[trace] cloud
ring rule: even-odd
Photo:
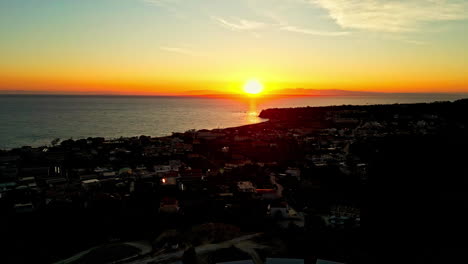
[[[465,0],[308,0],[309,3],[319,6],[328,11],[330,17],[339,25],[344,28],[359,29],[375,31],[392,32],[408,32],[417,30],[422,23],[434,21],[446,21],[463,20],[468,18],[468,2]]]
[[[193,56],[201,56],[201,54],[193,51],[189,49],[186,48],[176,47],[161,46],[160,49],[164,51],[181,54]]]
[[[262,22],[254,21],[243,19],[239,19],[238,22],[230,22],[222,18],[214,16],[210,17],[219,24],[224,27],[234,31],[253,31],[265,28],[268,25]]]
[[[406,39],[402,41],[404,41],[404,42],[415,45],[428,45],[428,43],[424,41],[414,40],[410,39]]]
[[[330,37],[337,36],[343,36],[351,34],[349,33],[351,32],[341,31],[335,31],[337,32],[331,31],[320,31],[308,29],[300,28],[293,26],[283,26],[279,29],[282,30],[287,31],[304,34],[308,35],[327,36],[332,36]]]
[[[301,28],[295,26],[291,26],[282,20],[277,23],[270,24],[261,22],[240,19],[238,23],[229,22],[224,19],[218,17],[212,16],[212,19],[219,23],[222,26],[231,30],[236,31],[248,31],[255,35],[253,36],[259,37],[256,31],[267,28],[271,28],[297,33],[309,35],[324,36],[342,36],[350,34],[349,32],[339,31],[338,32],[332,31],[323,31]]]

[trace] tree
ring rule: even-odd
[[[56,138],[51,141],[51,144],[54,148],[59,143],[61,139],[60,138]]]

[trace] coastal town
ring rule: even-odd
[[[467,146],[468,119],[464,117],[468,110],[468,100],[425,104],[315,107],[263,110],[259,116],[269,120],[262,123],[232,128],[178,132],[166,137],[141,136],[128,138],[55,139],[48,146],[34,147],[26,146],[0,152],[0,209],[3,215],[1,225],[10,227],[1,233],[6,251],[0,258],[26,263],[264,263],[384,263],[399,253],[382,260],[373,247],[395,227],[403,231],[413,212],[431,207],[431,212],[442,213],[433,208],[466,208],[464,189],[467,185],[464,157],[450,150]],[[421,197],[435,190],[440,194],[441,204],[421,198],[411,212],[406,212],[406,201],[413,201],[413,194]],[[414,232],[425,233],[425,223]],[[422,163],[431,165],[425,168],[417,167]],[[395,222],[388,220],[397,216],[399,220]],[[443,232],[460,231],[454,228]]]

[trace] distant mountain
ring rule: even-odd
[[[354,91],[347,90],[331,89],[318,89],[296,88],[287,88],[285,89],[281,89],[273,91],[274,94],[279,95],[291,95],[314,96],[352,96],[373,95],[378,95],[383,93],[376,92]]]
[[[347,96],[380,95],[384,93],[375,92],[353,91],[346,90],[332,89],[318,89],[296,88],[287,88],[285,89],[281,89],[275,90],[268,92],[265,96],[271,95],[274,96],[278,95],[285,96]],[[207,90],[195,90],[185,91],[184,94],[192,96],[214,96],[212,97],[221,96],[230,96],[243,95],[240,93],[229,93],[206,89]]]
[[[39,91],[21,90],[0,90],[0,95],[34,95],[38,94],[39,95],[43,94],[47,94],[50,92],[44,91]]]
[[[238,93],[232,92],[228,92],[211,89],[189,90],[181,92],[167,93],[142,94],[138,94],[110,92],[81,92],[53,91],[21,90],[0,90],[0,95],[63,95],[72,96],[76,95],[83,96],[183,96],[224,98],[241,97],[245,97],[245,94],[239,91]],[[283,97],[306,96],[383,96],[387,95],[410,96],[419,96],[422,94],[431,95],[452,95],[457,94],[466,96],[468,93],[444,93],[430,92],[422,93],[394,92],[390,93],[386,92],[357,91],[334,89],[319,89],[297,88],[284,88],[286,89],[269,90],[260,96],[263,97],[272,97],[279,96]]]
[[[235,95],[234,93],[229,93],[221,91],[215,90],[205,89],[202,89],[198,90],[190,90],[182,92],[181,95],[196,96],[216,96]]]

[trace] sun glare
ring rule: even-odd
[[[251,94],[253,95],[258,94],[262,92],[264,88],[262,83],[257,80],[253,79],[251,80],[250,80],[245,83],[243,88],[245,93]]]

